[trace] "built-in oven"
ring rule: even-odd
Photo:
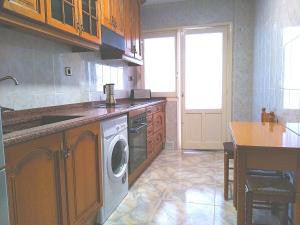
[[[147,119],[145,110],[136,110],[131,114],[130,112],[129,117],[128,131],[129,135],[129,174],[130,174],[142,164],[147,158]]]

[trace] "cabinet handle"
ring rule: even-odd
[[[111,19],[112,21],[111,23],[112,25],[116,30],[117,26],[117,23],[113,15]]]
[[[136,54],[137,54],[136,46],[134,44],[133,46],[133,53]]]
[[[110,19],[110,23],[113,27],[113,16],[112,15]]]
[[[69,150],[68,149],[64,149],[66,150],[63,150],[63,155],[64,159],[68,159],[71,154]]]
[[[80,32],[80,23],[78,21],[76,24],[76,28],[77,32]]]

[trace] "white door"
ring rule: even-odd
[[[182,54],[183,56],[182,71],[182,145],[183,149],[222,149],[222,141],[226,139],[227,124],[227,95],[226,97],[227,83],[228,45],[227,38],[228,32],[226,27],[216,27],[214,28],[192,29],[187,29],[183,30],[182,43]]]

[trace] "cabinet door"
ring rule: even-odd
[[[67,187],[66,191],[68,202],[68,208],[69,222],[73,225],[86,224],[87,220],[93,217],[96,217],[98,210],[102,205],[102,180],[101,165],[102,165],[100,149],[100,127],[99,123],[96,123],[70,130],[65,133],[65,138],[67,150],[65,159],[66,167],[66,173]]]
[[[100,0],[82,0],[80,1],[79,2],[80,22],[80,36],[86,39],[94,42],[100,44],[100,14],[101,16],[100,9]]]
[[[158,112],[154,114],[153,117],[153,122],[154,132],[158,132],[157,131],[163,128],[164,124],[164,113],[162,112]]]
[[[132,48],[133,44],[133,38],[132,25],[133,20],[132,15],[132,1],[134,0],[124,0],[124,28],[125,46],[125,51],[126,55],[133,57],[134,57],[134,53]]]
[[[11,225],[37,225],[41,224],[46,225],[63,225],[62,219],[61,206],[59,167],[59,156],[62,140],[62,135],[55,135],[49,136],[25,143],[13,146],[6,149],[7,174],[8,180],[8,190],[10,214]]]
[[[3,3],[3,8],[18,14],[40,22],[45,22],[45,7],[44,0],[4,0]]]
[[[101,12],[102,16],[101,14],[102,22],[101,20],[102,25],[103,25],[112,30],[113,29],[112,24],[112,13],[111,15],[112,9],[112,1],[110,0],[102,0],[101,4],[102,8],[101,6]]]
[[[160,154],[159,153],[163,148],[163,131],[162,130],[158,131],[156,134],[155,132],[154,139],[154,154],[156,155]]]
[[[47,16],[46,20],[48,24],[56,28],[60,29],[64,31],[78,35],[80,29],[80,25],[78,17],[78,1],[76,0],[46,0],[47,2]]]
[[[154,156],[153,154],[154,152],[154,140],[153,136],[147,136],[147,159],[148,159],[152,160]]]
[[[123,36],[124,36],[124,0],[111,0],[112,2],[112,21],[114,29],[113,30],[117,33]]]
[[[140,20],[140,1],[138,0],[132,0],[132,10],[133,14],[132,19],[132,39],[133,44],[132,48],[134,55],[134,57],[138,59],[142,59],[141,54],[141,36],[140,25],[141,27]]]

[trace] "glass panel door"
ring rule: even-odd
[[[72,26],[76,25],[75,24],[74,18],[75,14],[75,11],[74,13],[75,8],[74,3],[71,1],[73,0],[52,0],[51,3],[52,3],[51,6],[52,17],[57,20],[58,20],[63,23]]]
[[[83,32],[84,32],[97,36],[97,29],[98,31],[97,22],[97,1],[95,0],[82,0],[82,9],[83,27]]]
[[[183,75],[182,82],[183,89],[182,96],[182,145],[184,149],[221,149],[222,143],[225,139],[228,124],[227,119],[227,108],[226,85],[227,77],[226,68],[228,51],[227,44],[227,34],[228,27],[221,27],[202,28],[196,29],[185,29],[183,33],[182,44],[182,49],[183,58],[182,71]]]
[[[99,32],[100,28],[99,17],[99,0],[82,0],[80,9],[81,24],[80,31],[80,35],[86,39],[93,41],[97,43],[100,43],[100,37]]]
[[[78,12],[77,5],[77,1],[73,0],[47,0],[47,20],[46,20],[48,24],[54,27],[62,30],[68,32],[78,35],[79,28],[77,12]]]
[[[194,34],[186,34],[185,39],[185,109],[221,109],[222,105],[223,87],[222,89],[223,69],[223,33],[198,33]]]

